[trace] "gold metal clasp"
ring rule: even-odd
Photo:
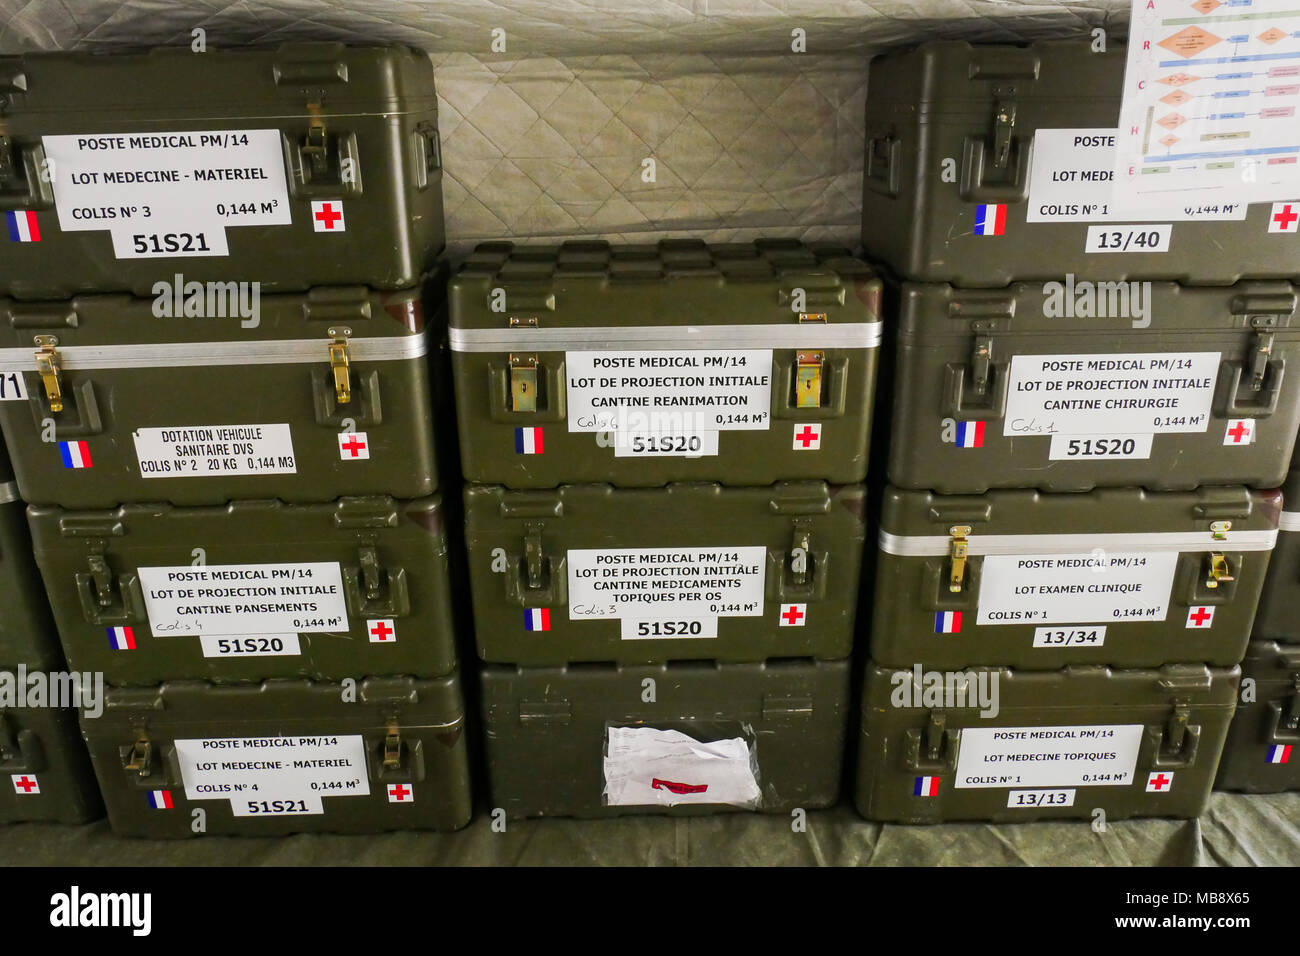
[[[825,353],[821,351],[798,351],[796,357],[797,365],[796,388],[796,408],[820,408],[822,403],[822,381]]]
[[[152,744],[147,735],[139,731],[124,765],[125,770],[134,771],[143,776],[148,773],[152,752]]]
[[[510,389],[512,410],[518,412],[537,412],[537,407],[539,362],[537,355],[520,355],[510,354],[509,359]]]
[[[39,335],[34,338],[37,349],[35,356],[38,373],[41,377],[45,393],[51,412],[61,412],[64,406],[61,382],[61,359],[57,351],[58,340],[55,336]]]
[[[1208,555],[1208,572],[1205,584],[1207,588],[1215,589],[1222,583],[1229,583],[1235,580],[1225,554],[1213,552]]]
[[[349,404],[351,400],[350,359],[348,337],[352,334],[349,328],[342,327],[328,329],[328,334],[333,338],[328,348],[330,364],[336,391],[336,399],[339,404]]]
[[[1220,520],[1210,523],[1210,530],[1214,540],[1226,540],[1227,534],[1232,529],[1232,522],[1229,520]]]
[[[969,546],[967,538],[971,533],[971,525],[950,527],[950,549],[951,569],[950,573],[949,590],[954,593],[962,591],[964,585]]]
[[[387,726],[383,754],[383,766],[385,770],[396,770],[400,768],[401,745],[400,728],[396,721],[390,721]]]

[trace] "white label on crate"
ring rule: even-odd
[[[1153,441],[1152,434],[1119,435],[1094,437],[1052,434],[1048,460],[1145,460],[1150,458]]]
[[[350,630],[340,565],[336,562],[310,562],[159,567],[142,567],[138,569],[152,636],[159,637],[203,634],[253,636],[288,633],[343,632]]]
[[[1073,807],[1076,795],[1076,789],[1062,789],[1058,790],[1009,790],[1007,809],[1026,808]]]
[[[1003,429],[1004,436],[1086,435],[1108,437],[1153,434],[1206,432],[1220,363],[1220,352],[1168,353],[1021,355],[1012,356]]]
[[[297,472],[290,424],[221,425],[196,425],[140,428],[132,433],[142,478],[201,477],[264,474],[293,474]]]
[[[23,374],[19,372],[0,373],[0,401],[8,401],[27,400],[28,395]]]
[[[1142,724],[1005,728],[969,727],[962,729],[954,784],[957,789],[989,788],[1036,788],[1132,785],[1144,728]]]
[[[694,457],[717,456],[719,446],[719,432],[715,430],[692,432],[682,431],[672,432],[639,432],[620,431],[613,434],[615,457]]]
[[[1075,647],[1085,647],[1092,648],[1104,646],[1107,627],[1104,625],[1084,625],[1076,626],[1036,627],[1032,647],[1057,649]]]
[[[1175,551],[1159,552],[1107,552],[1099,548],[1091,553],[988,555],[982,561],[977,625],[1031,624],[1036,625],[1165,620],[1179,553]]]
[[[227,256],[227,227],[285,225],[291,222],[280,130],[273,129],[61,135],[42,136],[44,150],[54,172],[52,182],[60,229],[66,232],[109,230],[116,258]]]
[[[1135,226],[1088,226],[1084,253],[1163,253],[1169,251],[1172,232],[1172,224]]]
[[[187,799],[196,800],[229,799],[235,817],[322,814],[324,796],[357,796],[370,794],[364,741],[361,735],[344,736],[177,739],[174,743]]]
[[[1038,129],[1034,135],[1026,222],[1176,221],[1245,220],[1246,202],[1207,203],[1191,202],[1180,208],[1144,209],[1127,202],[1117,205],[1114,199],[1116,129]]]
[[[717,617],[750,617],[763,615],[767,550],[762,546],[703,548],[587,549],[567,551],[569,620],[621,620],[623,639],[716,637]],[[657,623],[663,632],[670,623],[674,633],[643,633],[637,622]]]
[[[298,656],[302,653],[298,633],[277,634],[252,636],[214,635],[206,634],[200,635],[200,643],[204,657],[249,657],[272,656]]]
[[[717,432],[733,430],[768,430],[771,423],[772,349],[719,350],[695,349],[691,350],[566,351],[565,384],[569,432],[611,433],[616,456],[656,456],[697,457],[717,454]]]
[[[749,746],[742,737],[703,743],[679,731],[642,727],[609,727],[603,766],[606,805],[628,806],[700,804],[757,805],[761,795],[755,776]]]

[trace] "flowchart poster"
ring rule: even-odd
[[[1117,151],[1116,200],[1132,208],[1212,211],[1225,204],[1295,200],[1300,194],[1300,0],[1134,0]]]

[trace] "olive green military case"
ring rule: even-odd
[[[1300,790],[1300,645],[1265,641],[1252,641],[1242,665],[1242,688],[1234,718],[1230,727],[1215,785],[1215,789],[1265,793]]]
[[[85,292],[151,293],[157,280],[180,272],[186,280],[259,282],[265,292],[304,290],[312,286],[360,283],[386,289],[413,286],[444,245],[437,101],[428,55],[406,47],[348,46],[337,43],[289,43],[273,48],[192,52],[187,48],[157,49],[137,54],[42,53],[0,57],[0,204],[10,227],[0,270],[0,293],[23,299],[61,299]]]
[[[1188,489],[1208,484],[1245,484],[1261,488],[1277,488],[1287,472],[1300,423],[1300,337],[1295,286],[1281,282],[1244,282],[1232,287],[1194,288],[1168,283],[1066,283],[1018,283],[1001,290],[960,290],[945,284],[903,284],[888,475],[895,486],[970,494],[998,487],[1034,487],[1052,491],[1076,491],[1108,486]]]
[[[661,489],[616,489],[606,485],[566,485],[551,491],[509,491],[497,486],[468,486],[465,491],[467,544],[478,649],[484,661],[535,666],[594,661],[634,664],[690,659],[758,661],[773,657],[843,658],[851,653],[865,527],[863,486],[829,486],[823,482],[788,482],[762,488],[726,488],[710,483],[680,483]]]
[[[110,685],[151,685],[170,680],[207,680],[228,683],[295,677],[330,680],[390,674],[441,676],[452,671],[456,661],[442,504],[437,496],[408,502],[384,498],[345,498],[330,504],[288,505],[273,501],[238,502],[211,508],[179,508],[168,505],[127,505],[113,511],[76,511],[33,505],[28,512],[36,553],[67,658],[74,669],[102,672]]]
[[[1054,672],[1027,672],[977,667],[963,672],[887,668],[872,664],[867,671],[855,802],[861,815],[878,822],[927,823],[967,820],[1003,822],[1068,818],[1086,820],[1155,817],[1195,818],[1207,803],[1232,714],[1240,669],[1211,669],[1201,665],[1175,665],[1159,669],[1113,670],[1098,666],[1070,666]]]
[[[693,814],[744,809],[775,813],[829,806],[839,798],[848,700],[848,661],[785,660],[746,664],[696,662],[641,666],[578,664],[553,668],[520,668],[490,665],[483,667],[483,697],[491,805],[512,817],[566,816],[589,817],[644,813]]]
[[[1283,510],[1280,516],[1277,543],[1272,555],[1258,607],[1252,636],[1256,640],[1300,644],[1300,467],[1291,471],[1282,490]]]
[[[950,282],[967,287],[997,287],[1021,279],[1061,279],[1068,273],[1080,279],[1166,279],[1201,284],[1228,284],[1245,277],[1293,278],[1300,274],[1300,234],[1270,231],[1272,204],[1192,201],[1176,216],[1142,217],[1114,202],[1115,139],[1126,58],[1124,45],[1108,41],[1105,52],[1092,52],[1095,40],[1059,40],[1017,46],[941,41],[872,60],[867,101],[862,241],[868,254],[907,279]]]
[[[0,778],[8,782],[0,784],[0,824],[33,821],[77,824],[103,816],[103,806],[84,745],[77,730],[76,712],[68,706],[54,707],[52,696],[63,692],[73,684],[48,673],[34,674],[24,668],[0,671]],[[42,695],[38,702],[34,696],[37,692]]]
[[[264,298],[254,319],[158,315],[156,302],[122,296],[88,296],[61,303],[0,302],[0,397],[0,419],[25,499],[81,508],[160,500],[189,505],[274,497],[292,501],[328,501],[343,495],[387,494],[418,498],[436,489],[428,345],[420,289],[378,294],[359,287],[338,287]],[[440,290],[436,275],[427,284]]]
[[[46,594],[33,556],[31,537],[26,518],[26,507],[19,497],[4,447],[0,442],[0,605],[5,611],[0,617],[0,668],[13,668],[22,665],[39,670],[52,670],[62,666],[62,655]]]
[[[1101,489],[1089,493],[1054,495],[1028,491],[993,491],[981,496],[946,496],[887,488],[883,497],[870,653],[881,666],[950,668],[980,664],[1048,671],[1069,664],[1104,664],[1120,667],[1150,667],[1175,663],[1237,664],[1244,653],[1275,538],[1281,494],[1218,486],[1193,492],[1145,492],[1138,489]]]
[[[440,679],[370,678],[354,686],[276,679],[240,688],[198,682],[170,682],[154,688],[110,688],[104,715],[96,720],[82,715],[82,727],[114,830],[122,835],[169,838],[214,835],[269,836],[300,832],[370,833],[410,829],[456,830],[468,822],[472,812],[461,687],[455,674]]]
[[[860,482],[866,474],[881,318],[881,283],[872,269],[840,247],[779,240],[711,246],[697,240],[662,240],[656,245],[616,245],[594,240],[536,247],[500,242],[480,244],[449,284],[449,321],[463,468],[467,480],[524,488],[554,487],[562,483],[607,481],[620,486],[659,486],[678,480],[709,480],[731,485],[760,485],[786,479],[824,479],[839,483]]]

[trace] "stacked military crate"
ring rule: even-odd
[[[109,685],[102,716],[83,711],[82,726],[112,823],[122,833],[156,836],[460,826],[470,811],[442,505],[436,487],[423,293],[440,302],[444,280],[435,262],[443,242],[435,95],[428,57],[410,49],[293,44],[260,51],[95,56],[62,54],[0,58],[4,129],[2,175],[11,233],[4,255],[3,370],[17,387],[0,411],[59,634],[72,669],[104,674]]]
[[[1256,204],[1239,220],[1131,224],[1108,198],[1125,51],[1066,41],[1016,47],[937,43],[873,62],[868,103],[863,239],[866,250],[901,276],[889,477],[883,503],[857,803],[871,819],[919,822],[1053,817],[1196,816],[1207,801],[1235,701],[1242,660],[1277,530],[1282,479],[1300,420],[1300,385],[1291,373],[1300,345],[1294,285],[1300,259],[1296,236],[1270,229],[1270,207]],[[1075,185],[1063,202],[1056,169]]]
[[[103,705],[92,675],[70,675],[65,669],[47,599],[32,554],[24,506],[13,478],[8,458],[0,444],[0,602],[5,612],[0,621],[0,773],[6,774],[10,785],[0,788],[0,822],[43,821],[78,823],[101,816],[103,809],[85,748],[77,732],[76,706],[84,701],[93,709]],[[9,398],[18,386],[17,376],[7,375],[0,379],[0,393]]]
[[[831,804],[839,792],[856,599],[865,529],[863,487],[878,344],[880,282],[869,268],[842,249],[775,240],[733,246],[669,239],[648,247],[572,241],[557,247],[481,244],[449,284],[450,331],[466,501],[466,533],[483,691],[492,804],[511,817],[747,808],[775,812]]]
[[[1292,751],[1300,742],[1300,612],[1300,481],[1300,461],[1294,461],[1283,490],[1284,509],[1279,524],[1278,541],[1271,558],[1250,642],[1242,666],[1242,688],[1216,781],[1218,789],[1265,793],[1300,789],[1300,751]]]

